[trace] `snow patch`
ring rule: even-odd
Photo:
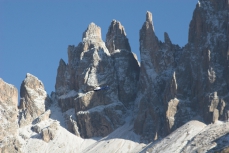
[[[59,96],[59,99],[64,99],[77,96],[79,94],[74,90],[69,91],[67,94],[66,94]]]

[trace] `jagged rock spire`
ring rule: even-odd
[[[146,13],[146,20],[143,25],[140,31],[140,50],[142,62],[145,61],[147,61],[151,63],[150,66],[152,70],[154,64],[154,66],[155,67],[156,65],[156,60],[154,60],[155,56],[154,56],[159,49],[159,43],[158,39],[155,34],[154,29],[152,22],[152,12],[151,14],[148,10]],[[151,60],[147,60],[148,57]],[[143,64],[145,63],[140,63]],[[145,64],[148,65],[150,64]]]
[[[88,39],[92,39],[101,40],[102,36],[101,38],[101,28],[94,23],[92,23],[94,22],[90,23],[88,27],[83,34],[82,38],[83,40]]]
[[[111,23],[110,27],[109,25],[108,33],[106,35],[106,45],[110,53],[113,53],[115,50],[120,49],[120,50],[123,49],[130,51],[131,51],[130,44],[129,46],[128,38],[126,36],[125,30],[124,28],[119,21],[113,20]]]
[[[31,74],[27,73],[25,78],[21,85],[20,92],[20,97],[21,97],[19,109],[20,109],[19,118],[19,123],[20,127],[22,127],[32,123],[34,120],[35,119],[45,112],[46,107],[47,107],[50,102],[50,101],[49,97],[46,92],[43,84],[38,78]]]
[[[168,34],[166,31],[164,34],[164,40],[166,44],[172,44]]]
[[[152,13],[148,11],[146,13],[146,21],[153,23],[152,22]]]
[[[62,58],[59,62],[59,66],[58,66],[56,79],[55,90],[57,94],[57,95],[61,95],[68,91],[70,89],[70,85],[66,82],[68,82],[68,79],[67,79],[70,75],[68,71],[68,66]]]
[[[154,32],[153,20],[153,17],[151,12],[147,11],[146,14],[146,22],[150,25],[152,25],[152,28]]]

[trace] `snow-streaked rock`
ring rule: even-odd
[[[101,37],[101,29],[93,23],[90,24],[83,34],[83,38],[81,43],[77,47],[73,46],[69,46],[68,51],[68,65],[61,60],[59,65],[56,83],[56,94],[58,101],[58,103],[64,113],[70,109],[75,108],[75,114],[70,114],[77,117],[75,121],[74,121],[68,117],[67,122],[71,125],[68,129],[72,131],[75,124],[72,122],[76,122],[79,127],[78,131],[82,137],[106,136],[103,134],[108,134],[111,132],[121,124],[113,123],[112,119],[116,117],[119,112],[124,112],[125,106],[131,107],[134,101],[137,89],[139,65],[130,50],[128,39],[126,38],[124,28],[119,22],[114,22],[114,28],[110,28],[110,39],[116,39],[115,34],[124,38],[125,38],[125,45],[117,45],[118,49],[124,49],[122,50],[115,50],[113,54],[107,48]],[[107,120],[107,125],[109,128],[108,132],[100,132],[101,136],[96,132],[82,132],[85,131],[94,131],[93,127],[89,127],[93,122],[94,116],[91,110],[97,107],[102,107],[109,108],[105,105],[113,106],[112,104],[123,107],[114,107],[115,109],[108,115],[100,112],[99,115],[102,120],[97,120],[101,122]],[[95,87],[109,85],[109,90],[94,91]],[[123,43],[118,38],[115,43]],[[125,113],[120,113],[119,119]],[[85,115],[85,113],[79,112],[90,112]],[[90,119],[88,119],[86,123],[85,117]],[[98,125],[103,123],[96,122]],[[117,28],[120,28],[120,32]],[[97,127],[96,130],[100,130]]]
[[[118,97],[121,102],[128,108],[133,106],[134,101],[136,97],[138,81],[139,79],[139,72],[140,70],[138,62],[131,50],[124,28],[119,21],[113,20],[110,26],[106,35],[106,46],[111,54],[112,57],[114,61],[114,66],[117,79],[118,89]]]
[[[228,66],[228,44],[229,40],[228,31],[229,24],[228,15],[229,9],[227,1],[221,0],[200,0],[196,6],[189,28],[189,36],[188,43],[183,48],[179,48],[179,46],[173,45],[166,32],[164,43],[158,40],[154,32],[154,28],[152,23],[151,14],[147,11],[146,20],[140,32],[140,45],[141,57],[140,84],[136,101],[136,112],[138,112],[135,123],[135,131],[145,137],[150,137],[150,140],[167,135],[188,121],[195,119],[199,119],[205,123],[212,123],[218,120],[228,120],[229,89],[228,86],[229,71]],[[217,92],[217,98],[211,98]]]
[[[124,124],[125,123],[124,119],[123,119],[126,112],[126,110],[123,105],[122,103],[111,103],[113,104],[105,105],[101,105],[90,109],[85,111],[81,111],[77,112],[77,119],[80,131],[81,136],[85,138],[105,136],[112,132],[113,131],[118,127]]]
[[[46,120],[36,124],[41,130],[46,131],[51,127],[53,130],[52,124],[56,124],[55,136],[51,139],[49,139],[52,134],[47,132],[48,139],[44,139],[50,141],[44,141],[42,137],[43,133],[37,133],[32,131],[31,127],[33,127],[32,125],[28,125],[20,128],[19,131],[19,138],[21,142],[22,146],[22,153],[28,153],[32,152],[33,153],[54,152],[58,153],[65,152],[80,152],[78,153],[91,152],[95,153],[98,152],[123,152],[136,153],[141,151],[146,144],[140,142],[140,136],[135,134],[133,131],[133,119],[129,113],[129,117],[124,118],[125,124],[119,127],[105,137],[103,138],[99,137],[95,137],[88,139],[84,139],[73,134],[68,131],[56,121],[52,119]],[[59,110],[59,115],[63,114]],[[53,105],[50,107],[54,107]]]
[[[69,91],[71,87],[71,83],[70,78],[69,69],[68,69],[69,67],[64,61],[62,58],[59,63],[59,66],[58,66],[56,79],[55,90],[58,95],[62,95]]]
[[[173,45],[167,33],[165,33],[165,43],[160,42],[154,32],[154,27],[152,21],[152,15],[149,11],[146,14],[146,20],[143,25],[140,31],[140,49],[141,63],[139,83],[137,97],[135,101],[135,106],[136,117],[135,124],[134,128],[136,133],[141,134],[143,139],[146,141],[152,141],[164,136],[169,133],[170,129],[166,127],[172,127],[172,125],[166,125],[165,113],[172,110],[165,110],[169,109],[168,104],[169,100],[175,98],[176,94],[176,83],[175,68],[177,64],[178,56],[181,52],[181,48],[177,45]],[[169,93],[163,93],[168,90]],[[166,98],[167,95],[170,98]],[[169,124],[173,122],[168,122]],[[177,112],[173,112],[174,114]]]
[[[12,85],[5,82],[0,78],[0,152],[11,152],[13,153],[20,152],[20,146],[16,137],[18,133],[18,128],[17,119],[18,111],[17,107],[18,101],[18,91],[15,86]]]
[[[157,142],[153,142],[148,145],[145,149],[143,149],[142,153],[144,152],[153,153],[180,153],[186,145],[187,143],[191,141],[193,137],[194,137],[203,130],[206,126],[204,123],[197,121],[190,121],[181,127],[177,129],[169,135],[163,139]]]
[[[0,128],[0,152],[106,152],[210,152],[224,152],[228,151],[229,139],[228,123],[229,115],[229,70],[228,66],[229,26],[229,3],[225,0],[199,0],[194,11],[192,21],[190,22],[188,43],[182,48],[173,44],[169,37],[168,33],[164,32],[164,42],[159,41],[155,33],[152,14],[146,11],[146,19],[140,31],[140,42],[141,64],[137,61],[136,56],[132,52],[124,28],[119,21],[113,20],[106,35],[106,44],[102,41],[101,28],[94,23],[89,24],[82,37],[82,41],[76,46],[68,46],[68,63],[60,60],[56,79],[55,92],[51,93],[52,104],[45,91],[42,82],[32,75],[28,73],[21,87],[21,99],[19,115],[19,128],[16,120],[17,110],[17,95],[13,86],[4,83],[0,78],[0,119],[1,123]],[[101,88],[108,85],[107,90],[100,90],[94,91],[95,88]]]
[[[229,131],[229,122],[216,122],[215,124],[211,124],[207,126],[194,137],[193,138],[192,140],[188,142],[184,148],[183,147],[182,153],[191,152],[189,153],[200,152],[216,152],[221,150],[229,145],[228,138],[229,140],[229,135],[228,137]]]
[[[124,28],[119,21],[113,20],[111,23],[111,24],[108,29],[108,31],[106,35],[106,46],[108,49],[110,53],[114,53],[114,51],[119,49],[120,50],[124,50],[131,51],[128,39],[126,36],[126,33]]]
[[[44,88],[44,86],[42,82],[36,77],[31,74],[27,73],[25,80],[22,82],[20,91],[20,95],[21,99],[19,109],[20,109],[19,118],[19,124],[20,126],[24,126],[29,124],[31,123],[42,114],[44,113],[47,107],[50,103],[51,101]]]
[[[75,107],[75,104],[74,99],[78,97],[78,93],[76,91],[72,90],[68,92],[63,94],[64,95],[62,95],[58,97],[58,103],[60,107],[63,112],[67,111],[67,110]]]

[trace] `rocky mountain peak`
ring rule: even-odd
[[[152,23],[153,22],[152,17],[152,13],[148,11],[146,13],[146,21]]]
[[[28,74],[27,72],[26,77],[22,84],[23,84],[22,88],[24,87],[34,89],[40,89],[38,88],[44,89],[44,86],[42,82],[35,76],[29,73]],[[23,90],[19,90],[21,91],[20,96],[22,96],[23,92],[22,94]]]
[[[128,51],[131,51],[130,45],[129,44],[127,36],[126,38],[126,33],[124,28],[119,21],[113,20],[110,25],[108,31],[106,35],[106,46],[108,49],[110,53],[113,53],[115,50],[120,49],[118,50],[124,49]]]
[[[167,32],[165,32],[164,35],[164,40],[165,44],[172,44],[172,43]]]
[[[84,41],[89,39],[97,41],[101,41],[102,37],[101,36],[101,28],[94,23],[92,23],[94,22],[90,23],[88,27],[83,34],[82,38],[83,40]]]
[[[110,32],[115,32],[116,35],[121,35],[126,36],[125,30],[121,23],[118,21],[114,19],[113,19],[110,26],[108,30],[108,34]]]
[[[143,53],[141,52],[148,50],[146,51],[152,50],[154,52],[157,50],[159,49],[159,43],[158,39],[155,34],[154,31],[154,27],[152,21],[153,23],[152,18],[152,13],[151,13],[148,11],[147,10],[146,16],[146,20],[143,25],[140,31],[140,53]],[[156,53],[152,53],[154,54]]]
[[[173,44],[166,32],[164,34],[164,43],[158,39],[154,31],[152,13],[146,11],[146,19],[140,31],[140,46],[141,68],[134,54],[132,53],[124,27],[119,21],[113,20],[108,29],[105,44],[101,38],[101,29],[92,22],[83,34],[83,40],[76,46],[68,46],[68,63],[61,59],[57,72],[55,91],[51,93],[52,102],[50,107],[50,100],[41,81],[36,77],[28,73],[21,85],[20,98],[20,105],[17,110],[17,89],[0,79],[0,152],[17,152],[21,148],[25,153],[40,149],[40,146],[45,147],[40,151],[47,152],[99,152],[146,152],[197,152],[218,152],[218,149],[229,149],[229,122],[220,122],[229,120],[229,60],[228,56],[229,50],[229,31],[228,0],[199,0],[190,23],[188,43],[183,48]],[[83,139],[84,138],[106,137],[99,140]],[[15,137],[19,138],[23,146],[18,145]],[[215,124],[206,125],[200,122]],[[55,119],[60,120],[60,126],[58,123]],[[161,138],[157,143],[152,142]],[[147,146],[143,151],[142,146]],[[43,138],[44,142],[39,140]]]
[[[19,125],[21,126],[25,126],[33,122],[34,120],[35,119],[45,112],[46,108],[50,102],[50,100],[44,88],[44,86],[43,84],[38,78],[31,74],[27,73],[25,78],[21,85],[20,91],[20,95],[21,99],[20,98],[20,103],[19,110],[20,108],[19,119]]]

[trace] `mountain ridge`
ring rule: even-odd
[[[173,152],[191,152],[198,151],[207,152],[212,149],[221,150],[228,146],[227,141],[227,133],[228,119],[229,81],[228,70],[229,22],[228,14],[229,8],[228,0],[201,0],[197,3],[189,29],[189,39],[187,45],[182,48],[177,45],[172,44],[168,34],[164,32],[164,42],[159,41],[154,31],[154,27],[151,13],[147,11],[145,21],[140,31],[140,45],[141,65],[137,60],[136,56],[132,53],[124,28],[119,21],[113,20],[108,29],[105,43],[101,38],[101,28],[94,23],[89,24],[88,28],[83,32],[82,41],[76,46],[68,46],[68,64],[61,58],[57,72],[55,90],[49,97],[45,91],[43,83],[33,75],[27,74],[25,79],[22,83],[20,92],[21,102],[19,109],[15,114],[19,113],[19,118],[14,117],[10,124],[18,123],[14,129],[16,133],[10,138],[2,136],[1,152],[39,152],[38,147],[32,148],[32,142],[42,145],[46,144],[46,151],[51,152],[50,148],[59,152],[69,145],[63,142],[60,133],[64,133],[70,137],[72,141],[78,141],[75,147],[70,148],[69,152],[100,152],[104,150],[108,151],[145,152],[168,152],[175,143],[166,141],[172,137],[182,144]],[[11,95],[7,92],[2,94],[1,108],[5,107],[4,101]],[[94,91],[95,87],[109,85],[109,90]],[[199,145],[199,139],[205,138],[209,132],[212,138]],[[11,87],[2,80],[5,89],[10,91]],[[90,145],[82,147],[82,141],[87,141]],[[4,120],[9,117],[1,112]],[[4,126],[3,131],[9,132]],[[165,142],[168,148],[163,148]],[[59,144],[61,146],[54,145],[54,142]],[[215,134],[217,129],[221,131]],[[197,131],[193,133],[195,127]],[[180,135],[181,139],[176,138]],[[16,106],[10,103],[14,107]]]

